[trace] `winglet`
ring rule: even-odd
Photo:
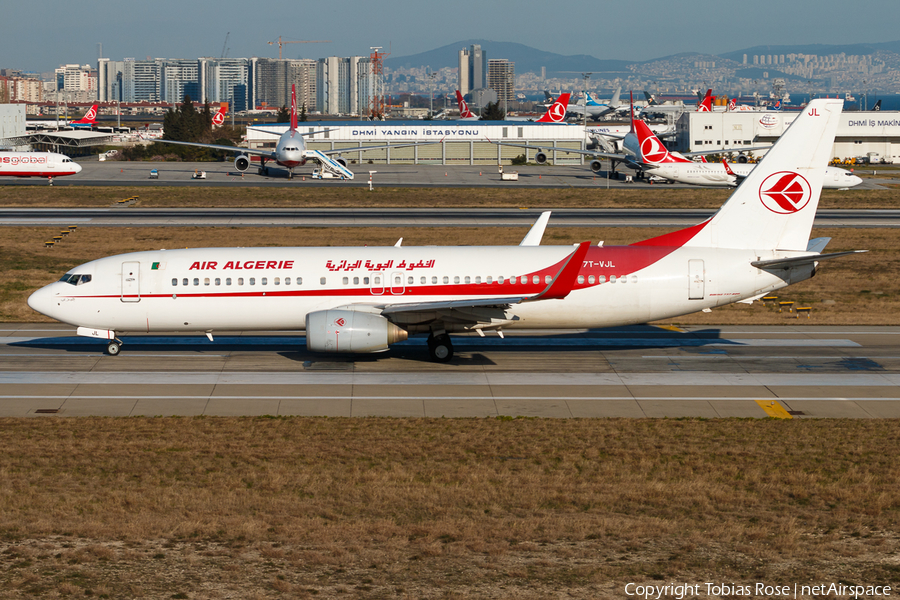
[[[590,241],[586,241],[579,244],[577,248],[570,254],[563,264],[559,272],[541,293],[529,299],[529,301],[537,300],[558,299],[563,299],[570,293],[573,288],[576,281],[577,275],[581,268],[585,257],[590,246]]]
[[[551,215],[551,211],[547,211],[542,213],[535,223],[520,243],[519,246],[539,246],[547,224]]]

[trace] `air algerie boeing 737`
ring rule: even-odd
[[[250,154],[260,156],[259,174],[268,175],[267,160],[288,169],[288,178],[293,178],[293,168],[304,165],[310,159],[319,163],[322,169],[331,173],[335,177],[341,179],[354,179],[354,173],[347,168],[347,162],[342,158],[332,159],[329,155],[359,152],[389,147],[396,148],[434,143],[440,142],[422,142],[347,148],[321,151],[307,148],[303,136],[315,135],[315,133],[298,133],[297,128],[296,95],[294,85],[292,85],[290,127],[285,133],[265,132],[280,135],[275,150],[252,149],[221,145],[165,140],[158,140],[162,143],[174,144],[209,148],[237,153],[234,163],[236,169],[242,172],[247,171],[251,165]]]
[[[308,350],[326,353],[370,353],[384,351],[410,334],[427,334],[431,358],[444,362],[454,355],[449,333],[497,331],[515,328],[600,328],[666,319],[736,302],[748,302],[814,275],[820,261],[853,252],[821,253],[829,238],[809,239],[843,103],[840,99],[815,99],[808,106],[714,216],[697,225],[625,246],[591,246],[588,240],[571,246],[539,246],[549,213],[544,213],[518,247],[401,247],[237,248],[180,249],[138,252],[94,260],[70,270],[61,279],[34,292],[27,302],[36,311],[77,327],[77,334],[106,340],[109,354],[120,353],[122,333],[176,331],[212,334],[229,331],[305,330]]]

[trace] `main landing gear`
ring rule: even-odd
[[[430,356],[433,361],[438,362],[448,362],[453,358],[454,351],[450,336],[445,333],[434,335],[433,333],[429,335],[427,342]]]

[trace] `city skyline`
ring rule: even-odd
[[[719,55],[759,45],[886,43],[900,38],[892,24],[900,14],[900,4],[892,0],[870,0],[848,21],[846,4],[831,0],[806,0],[738,15],[737,8],[712,6],[701,12],[687,3],[676,8],[661,0],[643,1],[640,16],[635,16],[634,5],[571,1],[563,5],[546,2],[499,0],[489,3],[461,0],[450,4],[404,0],[395,0],[379,5],[352,0],[307,10],[279,0],[267,3],[264,10],[249,10],[245,4],[227,0],[177,3],[172,0],[156,0],[152,10],[142,7],[110,10],[108,3],[86,0],[60,18],[34,15],[33,9],[16,2],[6,8],[0,51],[5,67],[44,74],[63,64],[97,64],[98,44],[102,44],[103,56],[117,60],[132,58],[236,57],[278,57],[278,46],[266,44],[281,35],[284,40],[330,40],[326,43],[284,45],[284,58],[367,55],[371,46],[381,46],[394,57],[413,55],[467,38],[515,42],[563,55],[587,54],[598,58],[643,61],[685,52]],[[848,26],[864,18],[864,26]]]

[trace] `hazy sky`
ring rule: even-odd
[[[317,58],[322,56],[367,54],[370,46],[390,47],[393,57],[410,55],[469,38],[516,42],[559,54],[589,54],[598,58],[644,60],[682,52],[722,53],[762,44],[839,44],[900,40],[900,0],[792,0],[785,2],[734,0],[538,0],[388,0],[376,1],[348,0],[309,2],[209,0],[183,0],[117,1],[81,0],[77,2],[48,2],[37,7],[27,2],[4,2],[0,24],[0,67],[45,72],[65,63],[96,64],[99,43],[103,44],[103,56],[118,60],[129,57],[195,58],[201,56],[220,56],[228,32],[228,57],[277,56],[277,47],[266,44],[280,35],[286,40],[331,40],[328,44],[284,45],[284,58]]]

